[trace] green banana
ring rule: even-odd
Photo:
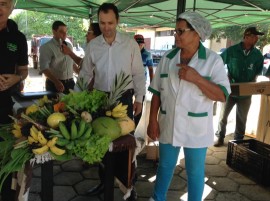
[[[71,150],[73,149],[74,145],[74,141],[72,141],[64,147],[66,147],[66,149]]]
[[[58,138],[58,141],[57,139],[56,144],[60,146],[64,146],[68,144],[70,141],[64,138]]]
[[[77,127],[76,122],[77,121],[73,120],[71,126],[71,138],[72,140],[77,138],[78,131]]]
[[[78,134],[77,137],[80,138],[84,133],[86,129],[86,121],[82,119],[81,120],[79,126]]]
[[[92,130],[92,126],[89,126],[83,135],[82,135],[81,139],[88,139],[91,135]]]
[[[61,133],[64,137],[65,138],[68,140],[70,140],[70,134],[67,128],[64,123],[60,121],[59,124],[59,128],[61,132]]]

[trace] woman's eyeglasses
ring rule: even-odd
[[[88,30],[87,33],[90,34],[94,34],[94,31],[90,30]]]
[[[181,36],[184,32],[188,31],[192,31],[192,30],[188,28],[186,29],[178,29],[174,30],[174,35],[176,35]]]

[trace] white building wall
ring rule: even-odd
[[[172,48],[175,43],[175,37],[173,36],[167,36],[155,37],[155,30],[147,29],[139,29],[136,34],[140,34],[144,36],[146,38],[150,38],[151,40],[150,49],[155,50],[167,50],[172,49]],[[216,42],[215,38],[214,40],[210,41],[211,40],[206,40],[203,44],[204,46],[217,52],[221,50],[219,49],[226,47],[226,43],[227,41],[226,39],[222,39],[220,42]]]
[[[144,36],[144,38],[150,38],[151,40],[150,49],[155,49],[155,30],[147,29],[140,29],[142,30],[138,30],[136,34],[140,34]]]

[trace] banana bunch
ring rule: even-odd
[[[128,105],[124,105],[121,103],[118,104],[118,105],[114,107],[112,111],[106,111],[106,116],[111,116],[115,118],[123,118],[127,116],[127,109]]]
[[[31,144],[36,143],[42,146],[40,147],[35,149],[31,149],[34,154],[41,155],[49,151],[50,149],[54,154],[59,155],[63,155],[65,152],[65,150],[60,148],[56,147],[56,143],[58,139],[58,137],[54,137],[50,140],[47,140],[44,136],[41,131],[40,131],[33,125],[30,129],[30,136],[28,136],[28,143]]]
[[[42,97],[44,98],[38,99],[38,104],[40,107],[44,106],[44,104],[49,102],[49,100],[47,96],[46,95],[44,96]]]
[[[58,139],[56,143],[57,145],[65,147],[69,150],[72,150],[74,146],[74,145],[83,143],[87,141],[87,140],[91,135],[92,130],[92,126],[85,121],[86,120],[81,119],[78,126],[77,125],[76,120],[74,120],[72,121],[70,131],[69,130],[63,122],[60,122],[59,124],[59,128],[60,132],[63,137]]]
[[[31,113],[34,113],[38,111],[39,109],[39,107],[35,104],[33,104],[29,106],[26,108],[25,114],[28,115]]]
[[[12,133],[13,134],[15,138],[19,138],[22,137],[21,128],[21,126],[19,124],[15,123],[13,125],[14,130],[13,128]]]

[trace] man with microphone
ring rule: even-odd
[[[40,70],[46,77],[45,87],[47,91],[58,92],[68,94],[70,89],[74,89],[75,83],[73,79],[73,71],[78,72],[78,67],[70,57],[62,52],[62,45],[66,45],[72,49],[73,48],[71,44],[65,41],[67,34],[67,26],[63,22],[59,21],[55,21],[52,26],[53,38],[49,41],[40,47]]]

